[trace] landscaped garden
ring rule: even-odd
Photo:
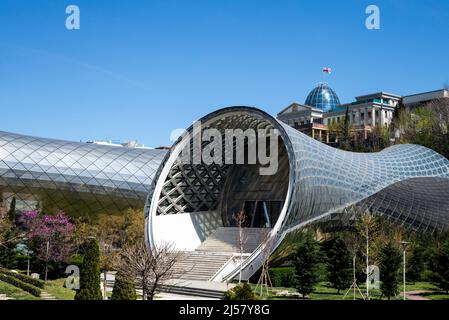
[[[352,227],[327,231],[325,226],[314,226],[288,236],[274,254],[267,256],[266,267],[268,274],[253,276],[250,285],[238,288],[225,294],[227,299],[267,299],[330,300],[355,299],[366,299],[366,277],[367,261],[370,269],[369,299],[403,299],[403,258],[406,254],[406,299],[449,299],[449,236],[445,234],[417,234],[379,217],[365,213],[361,215]],[[103,270],[117,270],[114,292],[108,294],[108,298],[120,300],[133,300],[137,298],[134,279],[148,279],[137,284],[143,289],[145,299],[154,299],[157,286],[174,274],[170,268],[177,258],[170,245],[150,250],[143,241],[144,222],[140,211],[129,211],[121,216],[99,216],[93,221],[70,218],[63,213],[45,214],[38,210],[21,213],[16,212],[13,201],[8,209],[0,214],[0,299],[35,300],[43,299],[78,300],[103,300],[100,284],[100,275]],[[79,289],[67,288],[66,281],[68,276],[65,272],[68,265],[76,266],[80,269]],[[160,275],[148,274],[150,269],[159,270]]]

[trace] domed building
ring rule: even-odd
[[[308,95],[305,102],[305,105],[313,107],[323,111],[323,112],[327,112],[334,111],[337,105],[340,105],[340,101],[337,95],[332,88],[331,89],[327,83],[319,83]]]
[[[355,101],[341,105],[339,98],[333,89],[327,83],[321,82],[308,95],[304,104],[293,103],[278,113],[277,119],[323,143],[334,145],[336,142],[335,135],[331,136],[328,126],[332,123],[338,124],[344,120],[348,111],[349,121],[358,139],[366,139],[375,126],[386,126],[390,124],[392,120],[394,110],[402,98],[400,95],[392,94],[385,92],[378,92],[356,97]]]

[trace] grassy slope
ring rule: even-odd
[[[10,284],[0,281],[0,292],[1,294],[5,294],[9,297],[14,298],[17,300],[40,300],[40,298],[36,297],[25,291]]]
[[[56,297],[57,299],[62,300],[73,300],[75,295],[75,291],[67,288],[63,287],[66,280],[64,277],[60,279],[47,281],[46,285],[44,290],[48,293]]]

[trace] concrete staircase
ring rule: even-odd
[[[43,300],[58,300],[57,298],[50,294],[45,291],[41,291],[40,298]]]
[[[195,251],[212,252],[220,252],[239,253],[239,227],[218,227]],[[268,233],[269,229],[259,228],[245,228],[243,231],[246,242],[244,246],[244,253],[252,253],[256,249],[263,239],[266,234]]]
[[[209,280],[214,276],[216,272],[220,270],[225,263],[231,258],[231,254],[214,253],[208,252],[187,251],[183,253],[182,259],[176,262],[173,268],[173,270],[175,273],[180,275],[178,279],[187,280],[200,280],[205,281]]]

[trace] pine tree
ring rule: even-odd
[[[338,237],[332,241],[328,254],[328,263],[329,281],[333,288],[337,289],[337,292],[340,293],[340,290],[347,288],[351,285],[352,275],[352,259],[351,254],[348,249],[345,242],[341,237]]]
[[[407,272],[406,272],[408,280],[412,281],[413,282],[420,281],[421,279],[422,274],[425,268],[424,249],[421,245],[416,245],[413,249],[410,258],[408,259],[407,268]]]
[[[307,234],[297,247],[296,253],[293,262],[295,269],[295,277],[296,287],[299,293],[304,297],[314,291],[315,286],[319,280],[319,264],[321,261],[321,256],[319,243],[315,240],[311,234]]]
[[[102,295],[100,285],[100,253],[98,244],[95,239],[89,239],[86,244],[85,248],[85,252],[80,270],[80,288],[77,292],[75,296],[75,300],[102,300]]]
[[[127,278],[124,274],[119,271],[116,275],[115,277],[115,281],[111,298],[111,300],[136,300],[137,298],[136,290],[134,281],[131,279],[127,279]]]
[[[447,293],[449,292],[449,237],[445,242],[440,249],[435,252],[433,259],[432,267],[431,268],[433,272],[433,281],[439,288]]]
[[[380,268],[381,286],[380,288],[383,296],[386,296],[389,301],[391,297],[396,295],[399,290],[400,276],[399,272],[402,264],[402,256],[400,250],[392,243],[394,242],[389,242],[381,248],[380,257]]]

